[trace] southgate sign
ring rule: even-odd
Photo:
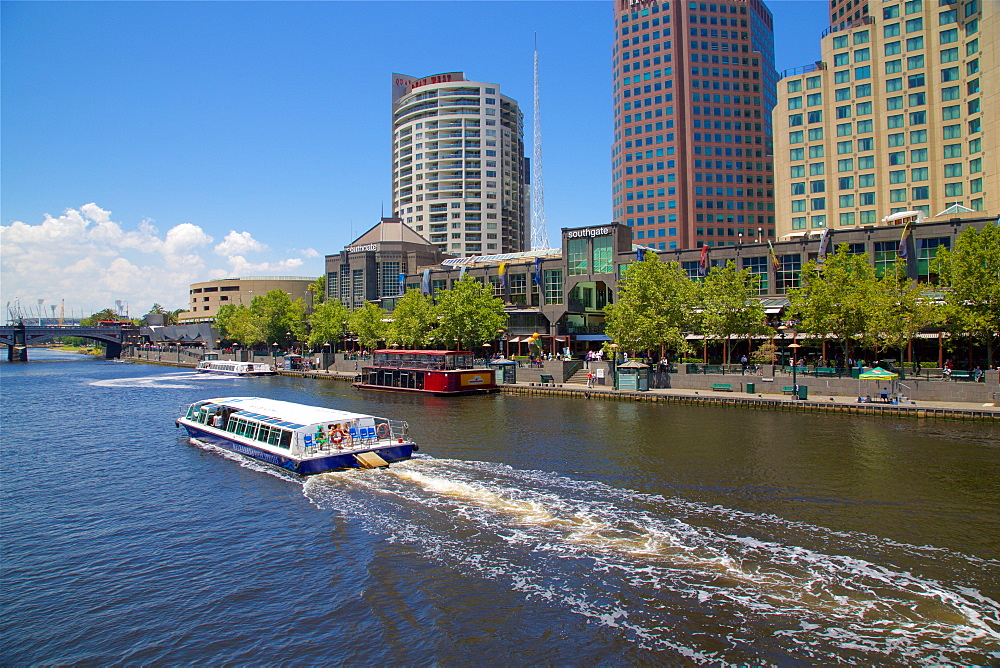
[[[593,238],[598,236],[611,235],[611,229],[607,227],[603,227],[601,228],[593,228],[567,231],[565,235],[567,239],[582,238]]]
[[[356,246],[348,247],[345,249],[348,253],[369,252],[377,252],[379,249],[379,244],[375,243],[376,244],[372,244],[361,246]]]

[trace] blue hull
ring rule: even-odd
[[[414,447],[412,443],[406,443],[353,451],[349,453],[334,453],[329,456],[300,460],[293,457],[280,455],[220,436],[189,425],[183,425],[191,437],[203,442],[225,449],[303,476],[338,470],[363,468],[353,455],[372,451],[388,463],[409,459]]]

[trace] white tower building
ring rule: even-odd
[[[392,101],[393,144],[392,213],[445,253],[460,256],[490,255],[527,250],[529,242],[529,168],[524,154],[523,115],[516,101],[501,94],[498,84],[469,81],[460,71],[419,78],[393,73]]]

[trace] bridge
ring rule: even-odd
[[[129,334],[137,334],[137,327],[119,325],[85,326],[76,325],[64,326],[43,325],[39,326],[27,324],[23,321],[17,324],[0,326],[0,343],[7,346],[7,361],[28,361],[27,347],[62,337],[78,337],[103,342],[105,346],[105,359],[120,358],[123,344]]]

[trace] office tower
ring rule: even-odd
[[[774,216],[771,141],[771,110],[775,103],[772,16],[761,0],[723,0],[715,2],[657,2],[650,0],[616,0],[613,60],[614,141],[612,151],[613,219],[632,228],[635,243],[662,249],[733,245],[744,240],[773,236]]]
[[[524,155],[523,116],[516,101],[500,94],[500,85],[467,80],[461,71],[418,78],[393,73],[392,100],[393,147],[392,202],[393,214],[445,253],[461,256],[489,255],[526,250],[530,241],[528,227],[530,201],[528,162]]]
[[[778,105],[774,112],[778,234],[784,235],[816,229],[874,224],[893,213],[917,210],[930,217],[947,209],[997,212],[1000,193],[996,167],[998,124],[997,22],[1000,4],[993,0],[891,0],[861,7],[831,0],[833,24],[821,35],[821,61],[786,73],[778,85]]]

